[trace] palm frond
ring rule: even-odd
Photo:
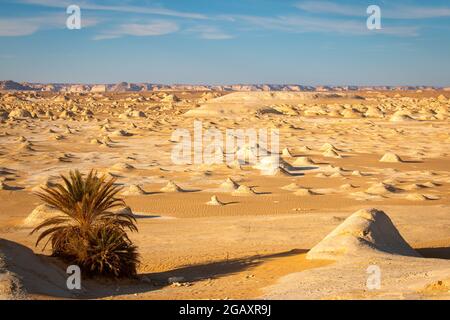
[[[81,265],[84,271],[94,274],[113,275],[113,276],[132,275],[136,274],[136,267],[139,261],[136,247],[132,243],[125,230],[137,233],[136,219],[132,214],[121,212],[112,212],[114,208],[125,207],[125,202],[116,195],[123,189],[115,184],[116,178],[106,180],[105,176],[98,177],[96,172],[92,170],[85,176],[77,170],[69,172],[68,176],[61,175],[62,182],[50,187],[44,187],[36,194],[42,201],[60,211],[60,215],[47,219],[34,228],[31,233],[40,232],[36,242],[36,247],[43,239],[48,238],[44,248],[51,242],[53,255]]]

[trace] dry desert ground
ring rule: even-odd
[[[40,299],[350,299],[445,299],[450,297],[450,93],[431,91],[277,92],[164,92],[84,93],[5,92],[0,97],[0,297]],[[122,196],[137,218],[139,232],[129,235],[139,248],[141,262],[136,279],[123,280],[83,279],[83,290],[75,292],[66,289],[66,267],[40,246],[35,248],[36,234],[30,235],[32,228],[51,213],[33,193],[41,186],[50,186],[71,169],[91,170],[115,177],[123,189]],[[259,147],[248,144],[232,150],[237,159],[231,163],[174,163],[171,155],[178,142],[171,135],[179,128],[193,132],[194,121],[201,123],[203,129],[271,129],[279,131],[279,169],[271,174],[261,172],[264,161],[248,162],[243,158]],[[381,273],[381,286],[374,289],[367,286],[369,266],[377,266]]]

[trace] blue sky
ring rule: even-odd
[[[0,79],[37,82],[108,83],[123,81],[133,82],[222,84],[241,83],[290,83],[312,85],[423,85],[450,86],[450,0],[419,1],[415,0],[379,1],[346,0],[336,1],[308,0],[133,0],[118,1],[84,0],[1,0],[0,9]],[[66,29],[66,7],[73,3],[81,8],[82,30]],[[382,30],[367,30],[366,23],[368,16],[366,10],[369,5],[377,5],[381,8]]]

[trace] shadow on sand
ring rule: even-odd
[[[274,254],[262,255],[256,255],[244,258],[230,259],[202,264],[184,266],[171,270],[160,272],[138,274],[134,279],[121,279],[113,280],[102,278],[88,278],[82,277],[82,290],[67,290],[67,280],[70,275],[66,273],[67,264],[58,259],[43,255],[36,254],[30,249],[17,243],[0,238],[0,254],[5,265],[0,268],[0,272],[11,272],[21,279],[21,285],[28,294],[37,297],[55,299],[96,299],[116,296],[137,294],[159,290],[170,285],[167,280],[172,277],[182,277],[184,282],[193,283],[208,279],[216,279],[244,271],[261,264],[270,259],[286,257],[306,253],[308,250],[293,250]]]
[[[137,279],[129,280],[119,280],[89,279],[85,281],[87,290],[76,297],[86,299],[96,299],[114,296],[135,294],[148,292],[158,290],[170,285],[167,280],[172,277],[182,277],[184,282],[193,283],[208,279],[215,279],[236,273],[244,271],[252,267],[258,266],[266,260],[285,257],[302,254],[307,252],[307,250],[296,249],[290,251],[266,255],[257,255],[240,259],[233,259],[196,265],[186,266],[162,272],[138,274]]]
[[[445,259],[450,259],[450,248],[446,247],[439,247],[437,248],[424,248],[416,249],[416,251],[420,253],[424,258],[428,258]]]

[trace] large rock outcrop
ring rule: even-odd
[[[400,234],[388,216],[382,211],[375,209],[370,209],[366,210],[360,210],[354,213],[308,252],[307,259],[338,260],[343,257],[356,256],[360,257],[367,256],[372,256],[386,253],[398,255],[419,257],[418,253],[410,247]]]

